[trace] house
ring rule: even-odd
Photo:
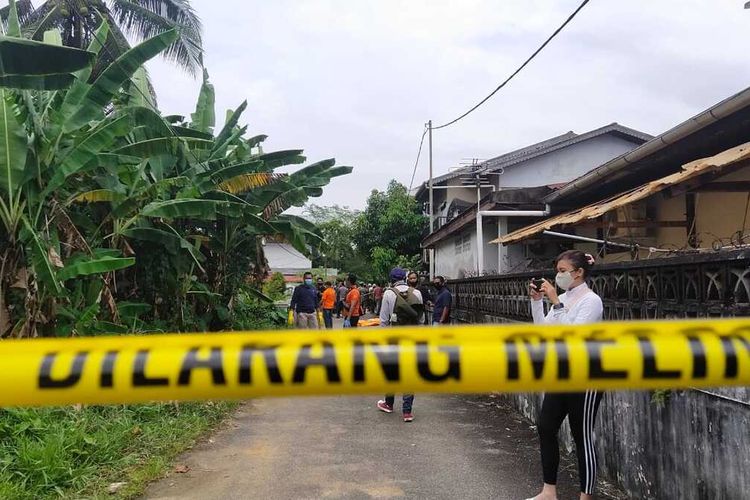
[[[549,192],[541,200],[550,215],[532,220],[494,241],[507,250],[530,245],[575,248],[600,255],[599,263],[592,269],[588,285],[602,298],[605,321],[661,320],[679,318],[750,317],[750,87],[717,104],[634,149]],[[660,409],[649,391],[606,391],[601,409],[600,472],[625,490],[629,498],[679,498],[689,500],[729,497],[736,491],[746,491],[750,484],[746,464],[750,463],[747,428],[750,393],[748,386],[675,390]],[[468,322],[531,322],[528,290],[529,279],[542,276],[553,279],[554,273],[550,260],[496,276],[455,280],[450,283],[454,298],[453,320]],[[533,394],[513,394],[507,398],[530,419],[536,419],[541,399]],[[634,463],[649,464],[636,474],[621,474]],[[675,351],[672,363],[681,363]]]
[[[544,197],[542,201],[550,207],[551,215],[538,222],[515,230],[492,241],[510,249],[521,243],[539,245],[567,245],[600,255],[604,262],[619,261],[733,248],[750,243],[750,159],[748,153],[750,138],[750,87],[658,136],[632,151],[613,159]]]
[[[543,199],[556,189],[591,170],[635,148],[651,139],[650,135],[613,123],[580,135],[570,132],[449,173],[433,179],[433,207],[429,207],[429,186],[426,182],[418,188],[415,197],[424,203],[434,222],[430,233],[422,242],[423,248],[433,250],[431,265],[433,273],[452,278],[509,271],[527,258],[523,253],[504,252],[488,242],[525,225],[524,218],[530,216],[542,216],[546,208]],[[478,235],[482,244],[477,246]]]
[[[280,242],[266,241],[263,248],[268,265],[271,274],[278,272],[284,275],[288,287],[302,283],[302,274],[307,271],[310,271],[312,264],[311,260],[293,247],[290,243]]]

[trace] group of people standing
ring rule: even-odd
[[[294,327],[306,329],[333,328],[333,318],[344,318],[345,327],[356,327],[360,317],[369,313],[381,318],[382,326],[382,304],[388,290],[393,288],[398,281],[417,292],[423,306],[433,306],[432,316],[422,312],[418,324],[449,324],[452,299],[443,276],[437,276],[432,280],[432,291],[426,279],[413,271],[406,276],[406,271],[397,268],[392,271],[388,285],[359,283],[356,276],[351,274],[344,280],[334,283],[318,278],[314,281],[312,273],[308,272],[303,275],[303,283],[294,289],[289,309],[294,313]],[[395,281],[393,276],[398,275],[402,270],[405,277]],[[386,326],[392,324],[389,318],[385,322]]]
[[[326,328],[332,328],[333,313],[344,317],[344,327],[356,327],[359,319],[365,312],[364,302],[369,294],[374,303],[371,310],[379,315],[381,328],[395,325],[450,324],[452,297],[442,276],[435,277],[432,283],[436,293],[432,293],[417,273],[395,268],[390,272],[390,286],[360,290],[355,276],[351,275],[335,289],[330,282],[323,283],[317,288],[313,286],[312,274],[306,272],[303,284],[295,289],[291,306],[296,314],[296,325],[301,328],[317,328],[316,311],[323,309]],[[596,482],[597,463],[594,442],[594,430],[596,418],[603,395],[601,391],[589,390],[584,392],[545,394],[538,422],[543,478],[542,492],[529,500],[557,500],[556,486],[560,458],[558,436],[563,421],[567,418],[576,447],[580,484],[580,500],[592,499]],[[603,306],[601,298],[587,286],[587,278],[595,260],[593,256],[577,250],[569,250],[559,255],[555,261],[555,283],[545,280],[534,280],[529,284],[530,306],[535,324],[586,324],[600,322],[603,318]],[[402,404],[404,422],[413,421],[414,394],[404,394]],[[395,395],[389,394],[377,402],[377,408],[386,414],[394,411]],[[432,316],[428,316],[426,305],[432,305]],[[544,298],[549,304],[545,314]]]
[[[381,327],[416,325],[448,325],[451,319],[452,296],[446,285],[444,277],[436,276],[432,282],[434,293],[429,288],[426,281],[413,271],[409,272],[399,267],[390,271],[388,287],[383,287],[379,284],[366,285],[358,284],[356,275],[350,274],[345,282],[339,282],[335,288],[332,283],[318,279],[317,286],[314,286],[312,273],[305,273],[303,284],[295,288],[290,305],[295,315],[295,325],[299,328],[318,329],[319,325],[317,321],[318,313],[322,311],[323,321],[327,329],[333,328],[333,317],[344,318],[344,328],[357,327],[360,317],[370,311],[378,316]],[[402,404],[403,421],[412,422],[414,394],[404,394]],[[396,395],[389,394],[377,402],[377,408],[386,413],[392,413]],[[432,313],[427,310],[431,305]]]

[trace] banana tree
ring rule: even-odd
[[[107,25],[103,24],[87,51],[22,39],[15,3],[11,1],[6,37],[0,38],[0,51],[3,63],[0,70],[0,228],[4,244],[0,280],[0,336],[12,331],[17,336],[32,336],[39,333],[37,327],[53,323],[56,303],[67,297],[65,282],[86,275],[101,275],[133,264],[132,259],[114,257],[102,259],[88,243],[58,201],[67,190],[88,180],[87,173],[116,158],[107,158],[105,153],[116,148],[139,120],[138,113],[131,108],[105,117],[104,109],[137,69],[146,61],[168,47],[177,36],[174,32],[164,33],[128,51],[106,68],[92,82],[88,81],[97,56],[102,47],[97,40],[106,38]],[[21,289],[25,295],[20,301],[25,314],[10,318],[6,299],[9,288]],[[114,303],[106,278],[96,300],[105,303],[116,318]],[[63,261],[68,257],[76,257],[70,262],[71,268]]]
[[[158,318],[171,319],[175,313],[164,302],[177,296],[180,316],[187,310],[213,314],[230,308],[238,285],[250,275],[260,277],[266,272],[260,237],[280,234],[303,252],[321,240],[316,228],[303,219],[283,214],[284,209],[318,195],[333,177],[351,172],[351,167],[336,167],[333,160],[321,161],[286,175],[274,172],[278,167],[305,163],[301,150],[263,152],[264,135],[247,136],[247,127],[238,125],[246,103],[229,112],[223,126],[215,133],[214,91],[206,72],[196,108],[189,121],[181,117],[162,117],[147,95],[142,63],[168,49],[178,34],[169,30],[141,43],[102,67],[109,26],[102,22],[85,51],[60,46],[61,36],[55,31],[44,33],[44,42],[22,39],[18,13],[13,1],[7,16],[8,36],[0,39],[0,220],[0,335],[30,336],[49,333],[57,316],[69,319],[73,329],[90,328],[103,305],[114,325],[120,321],[116,298]],[[12,303],[15,317],[10,318],[8,302]]]

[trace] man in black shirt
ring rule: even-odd
[[[318,314],[320,302],[318,298],[318,293],[313,284],[312,274],[308,272],[303,275],[304,283],[296,287],[291,300],[290,307],[295,313],[295,325],[297,328],[318,329]]]

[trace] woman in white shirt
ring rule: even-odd
[[[592,499],[596,482],[596,459],[593,438],[593,428],[602,393],[597,391],[587,391],[582,393],[551,393],[545,394],[538,423],[544,482],[542,492],[532,500],[557,500],[556,487],[559,457],[558,432],[563,421],[567,415],[576,446],[580,483],[580,500]],[[555,283],[565,293],[558,295],[555,285],[545,281],[538,287],[532,283],[530,287],[532,317],[535,324],[587,324],[601,321],[603,317],[602,299],[590,289],[585,281],[589,270],[594,263],[593,256],[576,250],[570,250],[559,255],[555,262],[557,273]],[[548,298],[550,305],[548,313],[544,314],[543,296]]]

